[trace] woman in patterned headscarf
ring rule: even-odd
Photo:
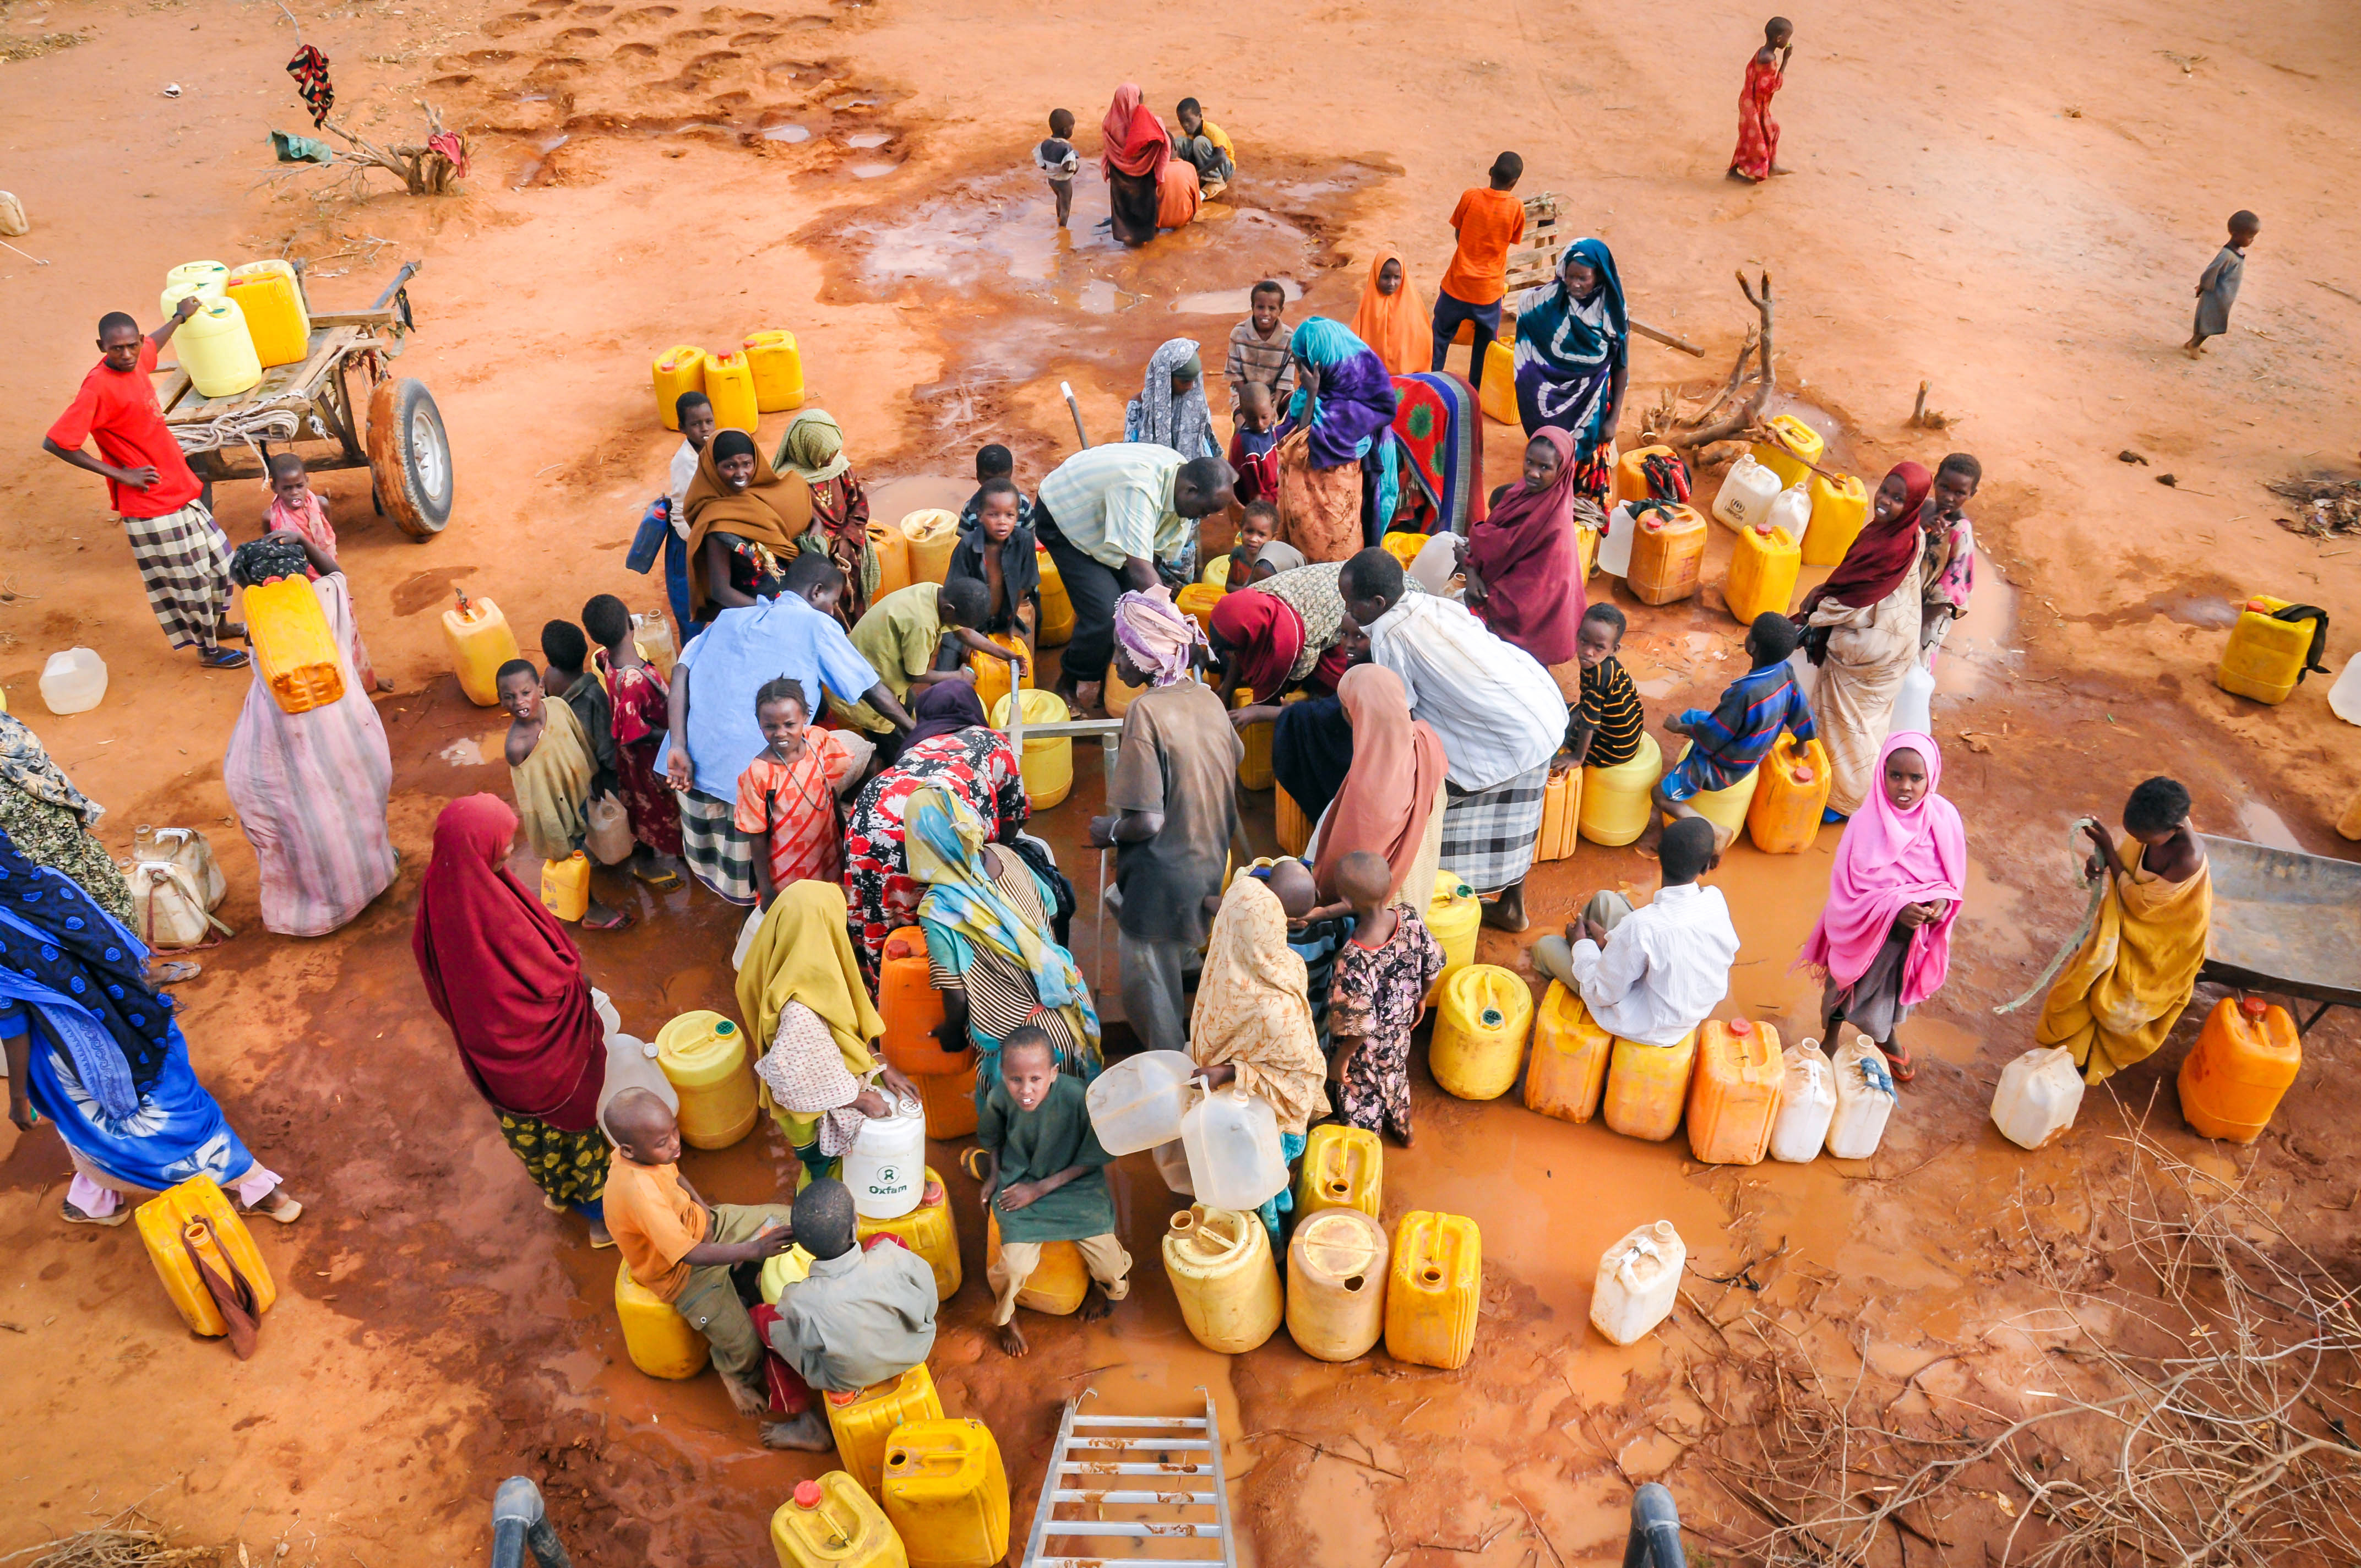
[[[812,532],[805,536],[805,548],[824,547],[846,576],[847,589],[839,603],[839,614],[848,626],[858,620],[873,602],[879,575],[878,560],[867,533],[871,512],[866,494],[843,449],[843,434],[836,419],[823,410],[807,409],[796,413],[784,432],[773,463],[776,472],[799,476],[810,489]]]
[[[109,914],[129,926],[134,908],[124,876],[92,831],[105,809],[75,788],[27,726],[15,717],[0,711],[0,826],[27,860],[66,874]]]
[[[1601,240],[1583,237],[1566,248],[1557,278],[1518,299],[1515,363],[1520,419],[1529,442],[1545,426],[1563,430],[1573,437],[1576,459],[1575,493],[1595,499],[1607,493],[1610,476],[1606,461],[1626,394],[1630,333],[1624,296],[1612,254]]]
[[[1145,370],[1142,392],[1126,406],[1125,441],[1168,446],[1187,459],[1221,455],[1223,450],[1214,436],[1210,411],[1202,388],[1202,369],[1197,342],[1184,337],[1169,340],[1156,350]]]

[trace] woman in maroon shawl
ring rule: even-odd
[[[1473,525],[1463,558],[1467,602],[1496,635],[1525,651],[1545,666],[1575,659],[1578,627],[1587,608],[1573,510],[1576,473],[1576,443],[1569,432],[1543,425],[1527,445],[1521,485],[1500,490],[1486,521]]]
[[[1123,244],[1132,247],[1143,246],[1157,236],[1159,203],[1159,176],[1171,151],[1169,135],[1159,119],[1145,106],[1141,88],[1126,82],[1118,87],[1103,123],[1103,169],[1109,185],[1113,234]]]
[[[599,1204],[611,1153],[596,1118],[606,1067],[605,1032],[575,947],[560,923],[505,868],[519,825],[511,807],[497,797],[481,794],[452,801],[438,817],[413,929],[412,948],[430,1002],[451,1030],[471,1082],[499,1115],[503,1139],[522,1162],[552,1211],[570,1209],[588,1219],[594,1246],[609,1245]]]

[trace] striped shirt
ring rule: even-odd
[[[1173,510],[1174,482],[1185,459],[1171,448],[1149,444],[1115,443],[1087,449],[1065,460],[1041,482],[1037,503],[1071,546],[1119,572],[1130,557],[1178,562],[1191,542],[1194,530]]]
[[[1727,687],[1713,711],[1691,708],[1679,716],[1706,765],[1720,776],[1722,788],[1762,762],[1784,729],[1792,729],[1800,741],[1810,741],[1816,733],[1809,704],[1794,681],[1789,664],[1784,661],[1754,669]]]
[[[981,943],[968,942],[970,961],[963,974],[944,962],[932,940],[928,943],[930,981],[939,992],[966,995],[971,1036],[998,1043],[1018,1027],[1029,1025],[1046,1032],[1060,1063],[1075,1063],[1077,1044],[1064,1014],[1041,1006],[1031,974]],[[983,853],[993,872],[993,883],[1038,932],[1048,933],[1052,924],[1036,876],[1017,851],[1000,845],[987,845]],[[988,1093],[991,1085],[980,1082],[979,1088]]]
[[[1292,333],[1281,326],[1268,339],[1258,335],[1250,317],[1235,324],[1230,334],[1225,371],[1234,413],[1240,405],[1243,385],[1254,380],[1272,388],[1274,406],[1281,411],[1296,388],[1296,370],[1289,347]]]
[[[1568,734],[1570,745],[1580,729],[1588,729],[1592,738],[1585,761],[1588,766],[1610,767],[1628,762],[1637,755],[1644,728],[1644,714],[1639,693],[1619,659],[1611,656],[1581,671],[1579,704]]]

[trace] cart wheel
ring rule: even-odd
[[[450,446],[437,407],[423,383],[413,378],[389,378],[379,383],[372,392],[368,419],[367,444],[374,489],[383,511],[406,533],[423,541],[440,532],[449,521],[455,493]]]

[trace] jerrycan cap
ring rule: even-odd
[[[1731,1019],[1728,1025],[1729,1033],[1741,1037],[1752,1034],[1753,1026],[1750,1019],[1742,1016]]]
[[[725,1018],[717,1022],[713,1026],[714,1036],[727,1037],[734,1035],[738,1031],[735,1023]]]
[[[2268,1011],[2269,1004],[2261,997],[2246,996],[2240,999],[2239,1007],[2244,1015],[2251,1019],[2261,1019]]]
[[[1752,532],[1758,535],[1767,538],[1774,532],[1772,526],[1766,520],[1752,525]]]
[[[2244,608],[2247,610],[2257,613],[2268,613],[2268,607],[2261,597],[2253,597],[2246,600]]]
[[[822,1499],[822,1490],[816,1480],[807,1479],[797,1483],[793,1495],[793,1501],[797,1507],[807,1509],[817,1508]]]
[[[887,959],[903,959],[912,956],[910,945],[904,939],[888,940],[884,951],[884,957]]]
[[[1505,1023],[1505,1016],[1497,1007],[1486,1006],[1480,1015],[1483,1025],[1488,1028],[1498,1028]]]

